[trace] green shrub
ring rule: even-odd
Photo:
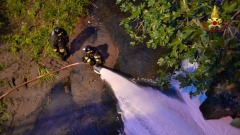
[[[164,48],[168,51],[160,57],[157,63],[161,68],[159,71],[160,76],[158,80],[160,85],[163,87],[169,87],[169,83],[174,71],[179,69],[181,61],[188,58],[190,62],[197,61],[199,65],[198,69],[192,73],[186,73],[177,77],[177,78],[181,83],[181,87],[189,86],[193,84],[198,90],[194,93],[190,93],[193,95],[199,94],[200,92],[211,89],[211,86],[217,78],[224,79],[230,84],[233,83],[238,83],[240,76],[240,65],[239,61],[240,47],[240,38],[235,31],[239,31],[240,27],[239,18],[240,1],[230,0],[218,0],[214,1],[202,0],[180,0],[176,1],[168,0],[143,0],[139,1],[133,0],[117,0],[117,4],[119,4],[121,11],[129,13],[129,16],[121,21],[121,25],[123,25],[126,31],[135,41],[130,43],[130,44],[134,45],[140,42],[145,43],[148,47],[155,48],[160,47]],[[215,27],[218,31],[204,26],[208,26],[207,20],[211,17],[214,5],[216,5],[218,9],[220,17],[222,20],[222,29]],[[199,54],[199,56],[195,58],[195,54]]]

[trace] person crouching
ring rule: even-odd
[[[103,58],[100,53],[97,49],[96,47],[93,47],[89,45],[88,45],[84,48],[83,49],[86,53],[85,57],[82,58],[82,59],[84,63],[88,63],[92,66],[94,65],[101,66],[105,63],[104,62]]]

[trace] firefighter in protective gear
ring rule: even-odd
[[[61,58],[64,59],[69,56],[70,56],[69,48],[68,44],[69,40],[69,38],[66,31],[63,28],[57,27],[52,31],[51,38],[51,44],[54,52],[58,52],[56,53],[60,54]]]
[[[102,56],[101,58],[100,54],[95,53],[94,55],[94,59],[95,59],[97,65],[102,65],[103,63]]]
[[[85,49],[84,47],[83,50],[85,50],[86,54],[86,56],[82,58],[83,60],[83,62],[88,63],[90,63],[91,67],[92,66],[96,64],[97,66],[99,65],[103,65],[104,63],[103,59],[100,53],[97,49],[96,47],[93,47],[89,45],[87,45]]]

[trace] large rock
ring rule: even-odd
[[[240,117],[240,87],[239,83],[235,84],[229,84],[226,82],[220,82],[222,83],[217,83],[211,87],[214,88],[210,91],[205,94],[209,97],[201,104],[200,109],[205,119],[217,119],[226,116],[232,116],[233,118],[238,117]]]

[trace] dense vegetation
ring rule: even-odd
[[[54,27],[58,26],[63,28],[69,33],[67,34],[72,34],[73,28],[75,27],[76,21],[78,17],[86,14],[88,10],[87,10],[91,0],[41,0],[43,1],[35,0],[7,0],[1,5],[5,10],[5,18],[8,19],[10,25],[7,26],[11,27],[11,33],[5,36],[5,40],[11,45],[10,49],[12,52],[16,52],[20,50],[24,50],[27,53],[31,55],[34,59],[38,59],[43,56],[49,55],[50,56],[57,56],[53,52],[50,46],[49,39],[51,32]]]
[[[171,77],[174,73],[174,71],[179,70],[182,60],[187,59],[191,62],[195,61],[199,63],[198,69],[194,72],[181,71],[186,72],[176,77],[181,83],[181,87],[189,86],[193,84],[197,89],[197,91],[189,94],[195,95],[206,90],[211,89],[211,86],[220,82],[224,82],[228,85],[235,84],[239,84],[240,74],[240,63],[239,59],[240,53],[240,38],[239,33],[240,25],[239,21],[240,17],[240,0],[176,0],[143,0],[139,1],[135,0],[117,0],[117,4],[119,4],[122,11],[128,13],[128,17],[122,20],[121,25],[123,25],[126,31],[134,40],[130,44],[134,45],[140,42],[145,43],[148,47],[155,48],[160,47],[167,50],[165,54],[162,54],[157,63],[161,67],[159,71],[160,76],[158,80],[161,87],[168,87]],[[214,14],[211,16],[215,4],[219,15]],[[220,26],[211,26],[216,25],[216,22]],[[211,21],[217,18],[217,22],[215,21]]]

